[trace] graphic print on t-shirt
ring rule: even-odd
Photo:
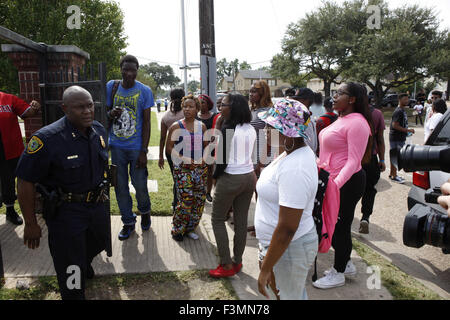
[[[141,94],[139,91],[135,94],[130,96],[124,97],[116,94],[114,101],[114,107],[119,106],[122,110],[121,116],[114,122],[113,127],[113,131],[114,135],[120,138],[128,139],[129,138],[136,134],[137,128],[137,120],[138,101]]]

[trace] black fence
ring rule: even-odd
[[[93,65],[87,66],[86,64],[83,68],[71,69],[66,68],[57,72],[48,72],[45,65],[41,65],[40,80],[40,84],[42,108],[42,118],[44,126],[54,122],[64,116],[64,114],[61,108],[62,102],[62,97],[64,90],[71,86],[77,85],[86,89],[91,93],[95,106],[95,119],[101,123],[106,127],[108,122],[106,114],[106,63],[100,63],[96,71]]]

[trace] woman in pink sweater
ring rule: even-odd
[[[319,167],[326,169],[340,190],[340,199],[339,218],[333,235],[332,244],[335,251],[334,266],[325,272],[325,276],[312,283],[316,288],[327,289],[345,285],[345,276],[356,275],[356,269],[350,259],[352,249],[351,228],[356,205],[364,193],[366,176],[361,164],[369,160],[372,151],[371,116],[368,106],[367,90],[361,85],[354,83],[348,83],[340,86],[333,98],[333,109],[338,111],[340,116],[335,122],[321,131],[319,135],[320,152]]]

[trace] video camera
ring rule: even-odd
[[[407,246],[416,248],[420,248],[425,244],[441,248],[445,254],[450,254],[450,220],[447,214],[444,214],[426,205],[420,204],[416,204],[408,213],[405,219],[403,229],[403,243]],[[450,173],[450,146],[406,145],[401,150],[395,149],[391,150],[390,155],[392,162],[398,169],[402,169],[406,172],[423,171],[432,171],[437,170]],[[425,203],[437,203],[437,198],[441,195],[440,186],[427,190],[425,197]]]

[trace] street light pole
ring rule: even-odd
[[[183,52],[184,82],[184,87],[185,93],[187,96],[188,92],[187,75],[188,70],[187,69],[187,67],[186,46],[185,24],[185,17],[184,0],[181,0],[181,10],[182,30],[182,38]]]
[[[214,109],[216,104],[216,85],[217,71],[216,64],[215,41],[214,16],[214,5],[213,0],[199,0],[199,13],[200,35],[200,54],[201,76],[201,89],[202,93],[205,93],[210,96],[214,103]]]

